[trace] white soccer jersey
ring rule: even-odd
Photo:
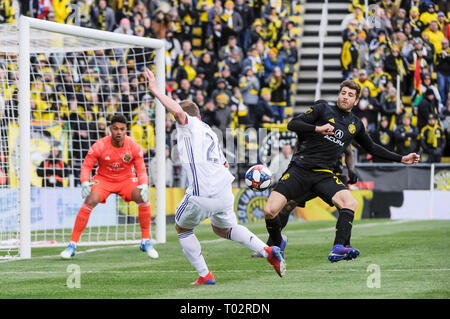
[[[180,160],[183,167],[187,172],[189,183],[186,193],[194,196],[211,197],[215,196],[221,192],[224,188],[229,187],[234,179],[234,177],[224,165],[226,161],[220,146],[217,135],[206,123],[202,122],[199,118],[190,116],[186,113],[187,119],[186,125],[181,125],[177,123],[177,144]]]

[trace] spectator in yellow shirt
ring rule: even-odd
[[[379,95],[380,94],[387,90],[389,80],[390,81],[392,81],[392,78],[390,74],[384,71],[382,66],[381,63],[376,63],[374,66],[374,71],[369,78],[369,81],[373,83]]]
[[[359,55],[360,55],[358,42],[357,44],[356,39],[356,33],[351,31],[348,35],[348,39],[343,45],[341,51],[341,56],[340,58],[343,71],[343,79],[345,80],[349,79],[354,68],[360,68],[360,64]]]
[[[153,125],[151,123],[150,118],[146,110],[141,110],[139,113],[137,122],[131,126],[131,136],[135,141],[141,145],[144,150],[144,160],[147,161],[150,157],[154,155],[155,141],[155,134]]]
[[[363,87],[368,87],[370,91],[370,96],[373,97],[377,97],[378,93],[377,89],[373,83],[368,78],[367,70],[363,69],[359,71],[358,76],[359,74],[358,78],[353,79],[354,81],[360,85],[361,89],[365,88]]]
[[[441,162],[442,154],[445,147],[446,142],[445,137],[445,133],[442,127],[440,126],[436,115],[430,114],[428,118],[427,124],[421,130],[420,139],[423,152],[427,157],[426,163],[437,163]]]
[[[14,23],[16,22],[14,9],[13,2],[12,0],[0,0],[0,23]]]
[[[438,20],[438,16],[434,8],[434,4],[429,4],[427,8],[427,11],[423,12],[420,16],[419,19],[422,23],[423,24],[423,28],[427,27],[430,23],[431,21],[435,20],[437,21]]]
[[[434,20],[430,22],[429,27],[424,32],[423,30],[422,36],[422,38],[424,34],[428,35],[429,39],[430,42],[434,45],[435,53],[436,54],[440,54],[442,50],[442,41],[445,37],[443,31],[439,30],[439,26],[438,22]]]
[[[55,15],[55,21],[59,23],[66,23],[66,20],[71,12],[72,12],[72,7],[70,1],[71,0],[53,0],[52,5],[53,3],[53,8]],[[67,21],[68,24],[71,21]]]

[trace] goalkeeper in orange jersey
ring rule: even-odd
[[[149,179],[143,157],[143,151],[140,145],[127,135],[127,121],[124,115],[116,114],[111,120],[110,127],[111,135],[102,138],[93,144],[85,158],[81,169],[80,180],[82,184],[82,195],[84,202],[76,217],[70,244],[60,255],[63,259],[69,259],[75,255],[77,243],[88,222],[92,210],[99,203],[104,203],[111,193],[119,194],[126,202],[133,201],[138,204],[139,216],[142,238],[140,249],[145,252],[152,258],[158,258],[158,254],[150,242],[150,234],[151,214],[148,190]],[[90,183],[91,172],[97,162],[98,166],[95,175]]]

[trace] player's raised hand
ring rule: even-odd
[[[153,73],[149,68],[145,68],[144,71],[144,75],[147,80],[148,84],[148,87],[151,92],[157,90],[157,84],[156,79]]]
[[[325,135],[334,135],[334,128],[331,124],[327,123],[325,124],[320,126],[316,126],[315,128],[315,132]]]
[[[420,158],[420,156],[418,154],[414,153],[410,153],[407,155],[403,156],[401,162],[404,164],[410,165],[413,164],[417,164],[419,162]]]

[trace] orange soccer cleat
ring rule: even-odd
[[[286,266],[285,261],[282,255],[282,253],[279,247],[275,246],[270,246],[272,247],[265,247],[264,249],[268,254],[268,255],[267,259],[270,264],[272,264],[275,270],[280,277],[281,277],[285,274],[286,270]]]
[[[199,276],[196,281],[191,283],[191,285],[213,285],[216,283],[215,280],[215,279],[211,271],[211,269],[208,274],[205,277]]]

